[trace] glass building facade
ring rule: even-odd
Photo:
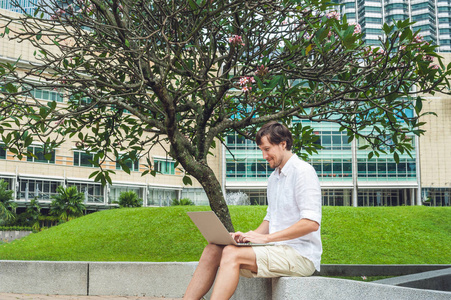
[[[315,128],[315,132],[319,137],[318,142],[322,147],[317,154],[311,155],[308,161],[316,170],[322,186],[323,205],[344,206],[384,206],[413,205],[418,203],[418,180],[416,154],[414,150],[411,157],[406,154],[400,155],[400,160],[397,164],[390,154],[381,154],[376,158],[368,159],[368,150],[358,150],[366,142],[358,139],[350,143],[345,132],[339,131],[338,125],[330,123],[312,123],[308,121],[302,121]],[[226,192],[230,193],[238,191],[246,193],[249,197],[252,204],[266,204],[266,184],[267,178],[273,171],[262,157],[261,152],[253,141],[247,140],[236,134],[227,136],[226,143],[229,150],[226,154]],[[412,136],[411,141],[414,147],[416,139]]]
[[[367,45],[379,45],[379,38],[383,33],[381,29],[384,23],[392,23],[396,21],[408,19],[415,22],[412,26],[412,30],[420,34],[427,40],[439,46],[439,52],[451,52],[451,0],[335,0],[334,2],[338,4],[334,9],[340,12],[342,16],[346,14],[348,22],[357,22],[362,26],[363,39]]]

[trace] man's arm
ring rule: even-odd
[[[265,220],[258,226],[258,228],[253,231],[249,231],[249,232],[245,233],[239,231],[234,233],[230,233],[234,239],[238,242],[244,242],[244,236],[248,234],[250,232],[253,232],[264,235],[267,235],[269,232],[269,222]]]
[[[289,227],[283,230],[269,234],[269,222],[265,221],[254,231],[252,231],[245,233],[240,236],[244,242],[263,243],[267,243],[288,240],[300,237],[306,235],[319,229],[319,225],[317,222],[307,219],[301,219],[296,223]]]

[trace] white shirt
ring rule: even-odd
[[[311,165],[297,157],[297,155],[292,155],[280,171],[278,167],[269,177],[267,190],[268,204],[267,213],[264,219],[269,221],[269,233],[280,231],[289,227],[302,219],[308,219],[316,222],[321,226],[321,192],[319,180],[315,170]],[[322,251],[322,247],[320,231],[320,226],[317,231],[308,234],[299,238],[278,242],[278,244],[285,244],[291,246],[303,256],[312,261],[316,269],[320,271],[320,263]]]

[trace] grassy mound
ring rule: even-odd
[[[191,210],[209,210],[208,207],[178,206],[180,207],[152,208],[118,209],[97,212],[10,243],[0,244],[0,260],[95,261],[197,261],[206,242],[185,212]],[[451,264],[451,208],[419,207],[368,207],[364,208],[342,207],[323,207],[322,237],[324,249],[322,263],[327,264]],[[259,225],[265,214],[266,207],[252,206],[229,207],[236,230],[245,231],[254,229]]]

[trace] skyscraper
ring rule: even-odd
[[[379,38],[383,35],[382,26],[385,22],[389,24],[395,21],[409,19],[416,23],[412,25],[412,30],[420,34],[427,40],[439,46],[439,52],[451,52],[451,0],[334,0],[337,4],[336,9],[342,17],[346,14],[348,22],[358,22],[361,26],[365,43],[369,45],[379,45]]]

